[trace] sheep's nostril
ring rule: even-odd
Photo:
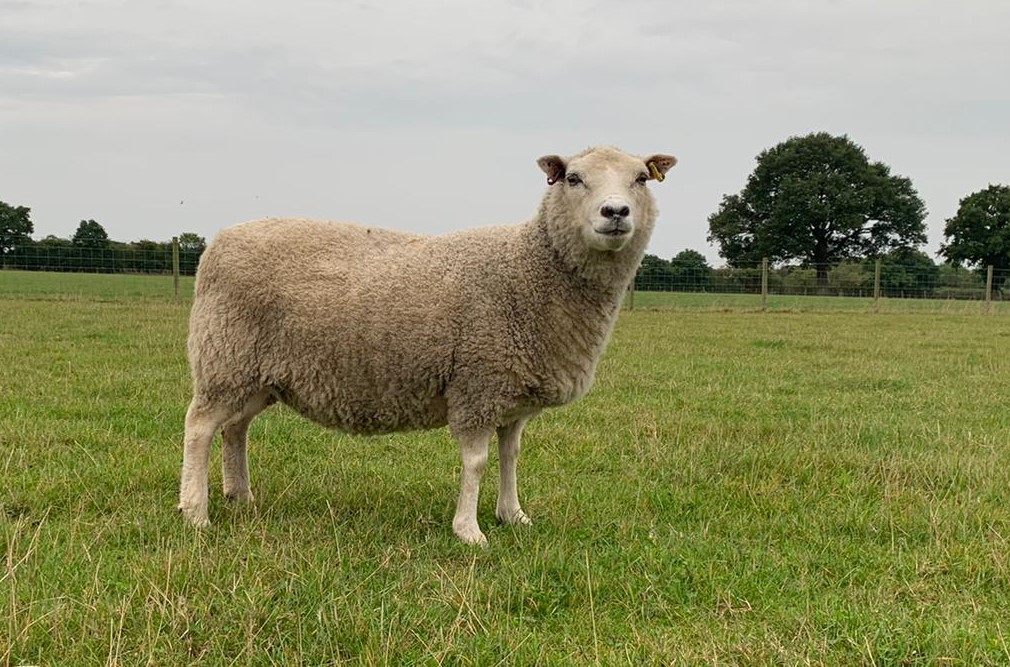
[[[615,208],[609,205],[605,205],[600,210],[600,214],[605,218],[622,218],[627,217],[630,213],[630,208],[626,205],[622,206],[619,208]]]

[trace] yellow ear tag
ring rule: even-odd
[[[654,161],[650,161],[647,165],[653,178],[659,182],[665,181],[665,176],[658,168]]]

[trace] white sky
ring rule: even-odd
[[[927,252],[934,253],[960,198],[991,183],[1010,183],[1010,3],[1005,0],[595,0],[434,0],[418,1],[230,0],[0,0],[0,201],[31,207],[36,234],[70,237],[81,219],[94,218],[117,240],[164,239],[189,230],[211,238],[223,226],[266,215],[323,217],[432,233],[526,219],[534,212],[546,183],[534,160],[546,153],[572,154],[592,144],[614,144],[636,153],[673,152],[681,161],[663,184],[652,184],[662,211],[649,251],[668,258],[687,247],[699,250],[718,266],[717,249],[706,244],[707,220],[725,194],[741,190],[759,152],[791,136],[821,130],[849,136],[896,173],[910,177],[929,208]]]

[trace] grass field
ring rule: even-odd
[[[450,532],[460,467],[456,448],[444,431],[363,439],[327,432],[278,407],[254,422],[250,445],[255,506],[234,506],[220,496],[220,470],[212,469],[211,528],[200,533],[185,526],[175,511],[183,420],[189,390],[184,348],[188,303],[102,280],[63,299],[40,277],[32,290],[0,288],[0,665],[859,665],[1010,665],[1010,379],[1010,318],[947,312],[782,311],[637,309],[623,314],[589,397],[536,419],[526,430],[519,493],[536,524],[525,529],[494,526],[497,475],[491,459],[478,512],[491,547],[465,548]]]
[[[62,273],[19,271],[0,271],[0,299],[113,301],[132,300],[166,300],[175,298],[174,278],[170,275],[103,274],[99,273]],[[192,298],[194,279],[184,275],[179,282],[179,297],[185,299]]]

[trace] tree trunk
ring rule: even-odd
[[[815,266],[816,270],[816,281],[818,294],[823,295],[828,294],[828,276],[829,266],[825,263],[817,262]]]
[[[818,230],[819,233],[815,233],[814,238],[815,243],[813,261],[816,272],[816,276],[817,294],[824,295],[828,293],[828,271],[829,267],[828,258],[828,238],[825,230]]]

